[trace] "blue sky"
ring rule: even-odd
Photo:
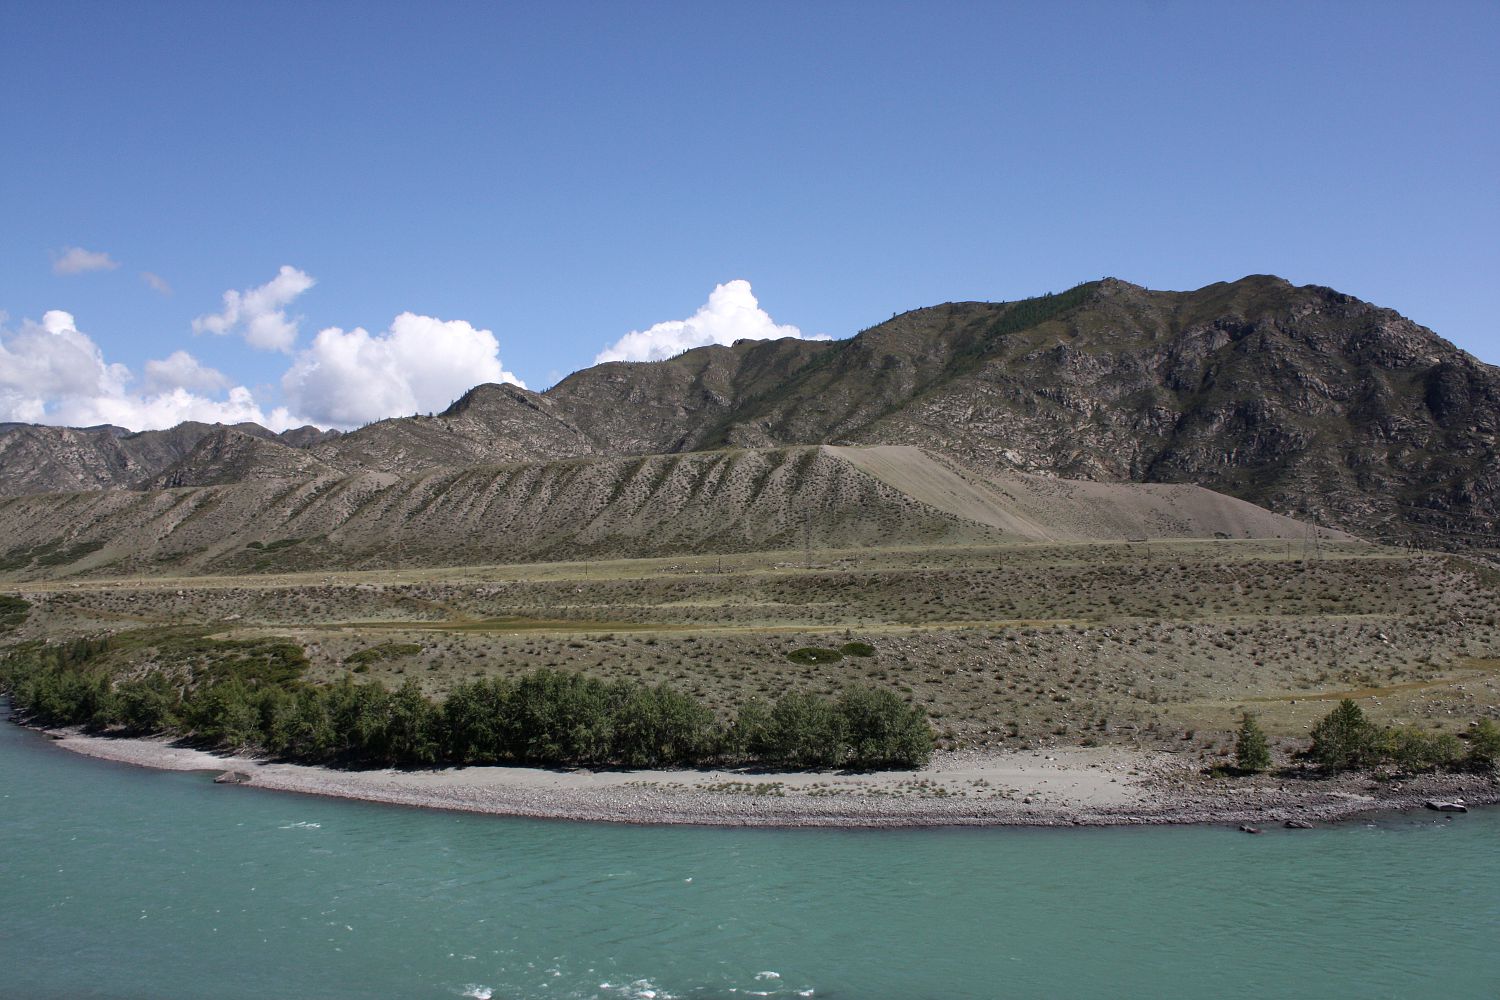
[[[0,6],[0,311],[0,420],[164,422],[181,417],[262,413],[268,422],[357,423],[378,415],[441,408],[463,385],[500,374],[539,389],[600,357],[644,357],[730,335],[850,335],[900,310],[957,299],[1016,299],[1109,274],[1157,288],[1191,288],[1260,271],[1333,287],[1403,312],[1491,363],[1500,362],[1500,59],[1500,4],[1488,3],[730,4],[86,4],[13,0]],[[260,290],[229,311],[224,294]]]

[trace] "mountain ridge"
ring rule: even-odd
[[[694,349],[662,362],[609,362],[573,373],[542,394],[510,386],[478,385],[437,416],[393,418],[305,447],[309,456],[337,474],[367,472],[407,475],[427,469],[522,461],[683,453],[718,448],[840,444],[920,446],[980,473],[1020,473],[1116,483],[1188,483],[1373,538],[1441,547],[1496,547],[1500,526],[1500,372],[1403,316],[1323,286],[1297,286],[1268,274],[1181,292],[1153,291],[1112,277],[1020,302],[957,302],[910,310],[840,341],[773,340]],[[145,484],[183,462],[203,435],[144,432],[169,436],[125,463],[67,447],[63,431],[46,475],[28,476],[11,454],[24,429],[0,431],[0,491],[13,493]],[[177,471],[182,482],[206,482],[254,472],[207,467]],[[293,443],[275,439],[264,449],[267,469],[302,464],[276,457]]]

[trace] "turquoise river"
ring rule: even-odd
[[[7,998],[494,998],[688,998],[1309,997],[1500,997],[1500,813],[1392,816],[1311,831],[1272,831],[1258,838],[1222,828],[839,831],[631,827],[520,820],[404,809],[213,785],[208,775],[157,772],[80,758],[23,729],[0,724],[0,994]]]

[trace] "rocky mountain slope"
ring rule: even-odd
[[[1254,276],[1189,292],[1154,292],[1113,278],[1018,303],[952,303],[905,313],[842,342],[762,341],[698,349],[661,363],[607,363],[573,374],[542,395],[508,386],[479,386],[443,414],[384,421],[307,449],[319,463],[339,472],[411,473],[425,468],[587,456],[678,453],[729,446],[760,448],[822,443],[920,446],[984,474],[1013,472],[1107,482],[1195,484],[1288,514],[1377,538],[1442,547],[1500,545],[1500,372],[1397,314],[1325,288]],[[142,484],[182,461],[203,433],[161,457],[120,458],[75,442],[82,432],[25,427],[0,432],[0,491],[13,493]],[[225,481],[213,471],[183,476],[184,483]]]
[[[219,427],[202,436],[187,455],[143,484],[147,488],[156,489],[223,484],[259,479],[303,478],[333,474],[333,470],[304,449],[292,446],[233,427]]]
[[[439,466],[457,466],[545,460],[586,455],[601,451],[571,420],[567,410],[549,397],[508,384],[483,384],[472,389],[441,414],[383,420],[314,447],[311,453],[329,466],[346,471],[367,470],[405,474]],[[604,453],[620,454],[633,452],[603,449]]]
[[[893,545],[1200,537],[1306,539],[1314,528],[1196,487],[1079,483],[1020,476],[997,479],[956,472],[917,448],[795,447],[776,449],[732,449],[658,456],[593,458],[434,470],[405,477],[370,472],[139,491],[114,490],[0,498],[0,523],[10,544],[0,556],[0,573],[20,580],[97,571],[115,575],[154,572],[225,573],[672,555],[680,553],[852,548]]]
[[[69,428],[26,424],[0,424],[0,494],[10,495],[135,487],[151,483],[188,458],[205,438],[226,430],[269,443],[272,447],[262,452],[273,467],[284,460],[277,457],[279,449],[293,450],[339,437],[339,431],[326,431],[308,426],[277,434],[255,423],[242,423],[228,427],[197,422],[185,422],[167,430],[136,432],[116,427]]]

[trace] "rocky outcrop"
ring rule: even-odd
[[[334,471],[304,450],[270,439],[255,436],[231,427],[222,427],[203,437],[188,455],[144,484],[147,488],[158,489],[235,483],[259,479],[295,479],[329,475]]]
[[[408,474],[432,468],[554,459],[593,454],[598,450],[590,438],[578,428],[562,405],[547,397],[509,384],[483,384],[472,389],[441,414],[384,420],[311,448],[311,454],[328,466],[348,472],[362,470]]]

